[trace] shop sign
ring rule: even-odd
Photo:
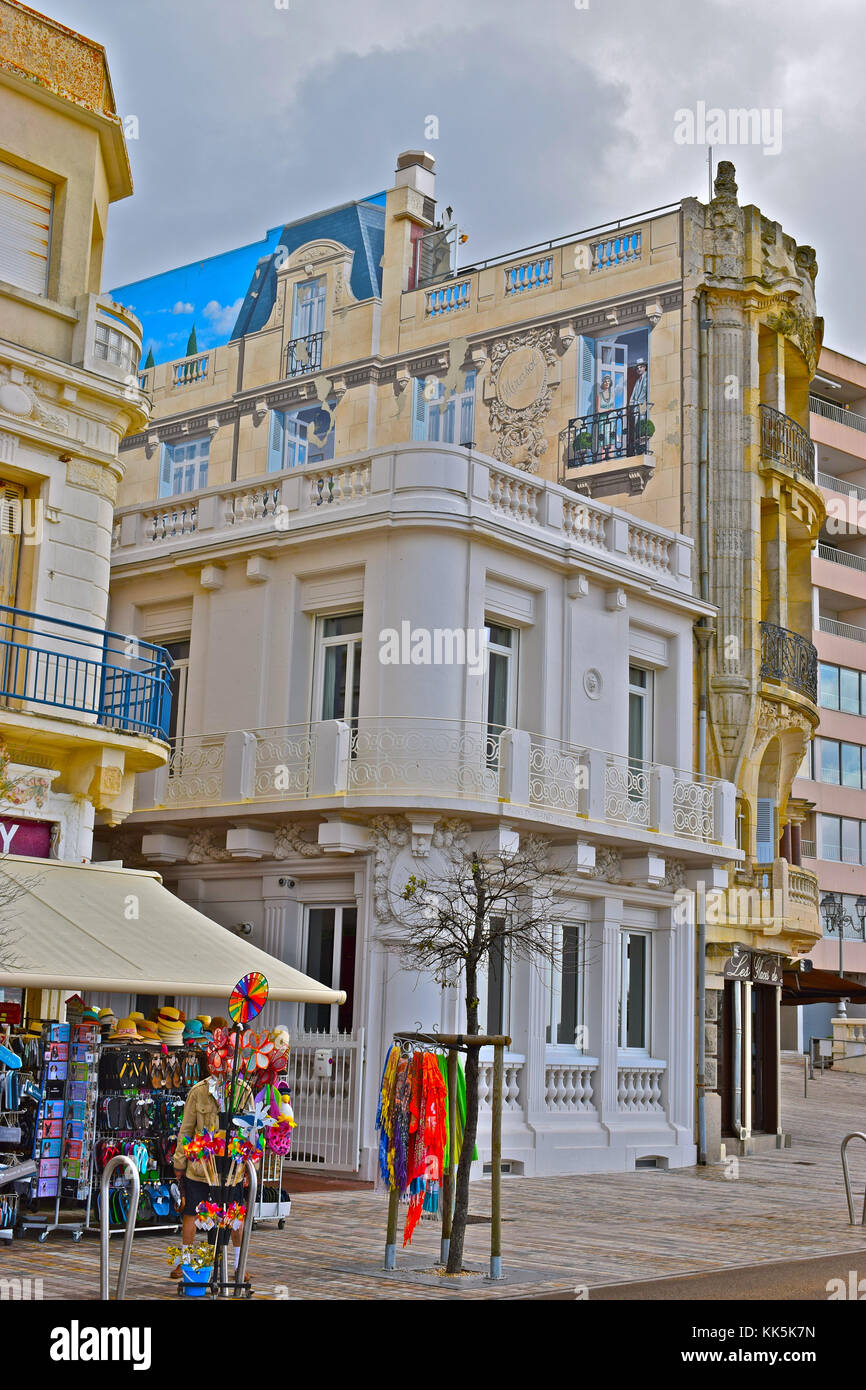
[[[0,1002],[0,1024],[18,1025],[21,1021],[22,1007],[20,1003],[9,1001],[4,1002]]]
[[[729,979],[737,979],[760,984],[781,985],[783,977],[782,961],[778,956],[751,951],[743,947],[734,946],[730,959],[724,965],[724,978]]]
[[[9,854],[45,858],[50,858],[53,823],[49,821],[23,820],[1,817],[0,822],[0,854]]]

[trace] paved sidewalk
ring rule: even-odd
[[[420,1223],[408,1255],[398,1254],[397,1276],[382,1273],[386,1196],[366,1189],[296,1193],[285,1230],[263,1226],[253,1234],[249,1267],[256,1298],[341,1299],[519,1298],[629,1281],[717,1271],[747,1265],[866,1250],[866,1231],[848,1226],[838,1146],[845,1132],[866,1127],[866,1077],[828,1073],[810,1083],[808,1100],[804,1100],[802,1065],[783,1064],[784,1123],[794,1137],[793,1148],[739,1160],[737,1177],[726,1176],[725,1166],[544,1179],[510,1178],[503,1182],[503,1263],[510,1276],[501,1283],[473,1280],[418,1279],[418,1266],[430,1269],[439,1252],[439,1225]],[[76,1246],[58,1231],[42,1246],[27,1238],[0,1247],[0,1274],[43,1279],[44,1298],[91,1299],[98,1294],[98,1242],[90,1236]],[[166,1236],[141,1236],[135,1240],[127,1294],[130,1299],[176,1298],[165,1260]],[[482,1220],[467,1231],[466,1263],[485,1270],[491,1229]],[[852,1172],[860,1210],[866,1171],[866,1146],[852,1146]],[[489,1216],[489,1181],[472,1185],[473,1215]],[[116,1268],[121,1241],[112,1239],[112,1266]]]

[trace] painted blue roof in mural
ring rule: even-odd
[[[274,260],[278,246],[284,246],[289,254],[303,244],[323,236],[340,242],[355,251],[350,288],[359,301],[381,293],[381,259],[384,247],[384,192],[268,230],[261,240],[109,290],[111,297],[135,312],[143,327],[143,362],[151,351],[156,364],[185,357],[191,330],[195,327],[197,350],[203,351],[258,330],[267,320],[274,302],[276,282]]]

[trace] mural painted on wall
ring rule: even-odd
[[[583,416],[617,410],[627,406],[645,407],[648,403],[649,377],[649,333],[644,328],[615,335],[595,338],[581,336],[578,340],[578,388],[577,415]]]
[[[540,459],[548,447],[545,424],[552,404],[552,369],[559,363],[554,344],[554,328],[547,327],[512,336],[494,343],[490,355],[490,385],[493,392],[489,416],[490,428],[497,437],[493,453],[496,459],[527,471],[537,472]]]

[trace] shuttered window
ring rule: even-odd
[[[0,279],[38,294],[46,291],[51,230],[53,187],[46,181],[0,160]]]

